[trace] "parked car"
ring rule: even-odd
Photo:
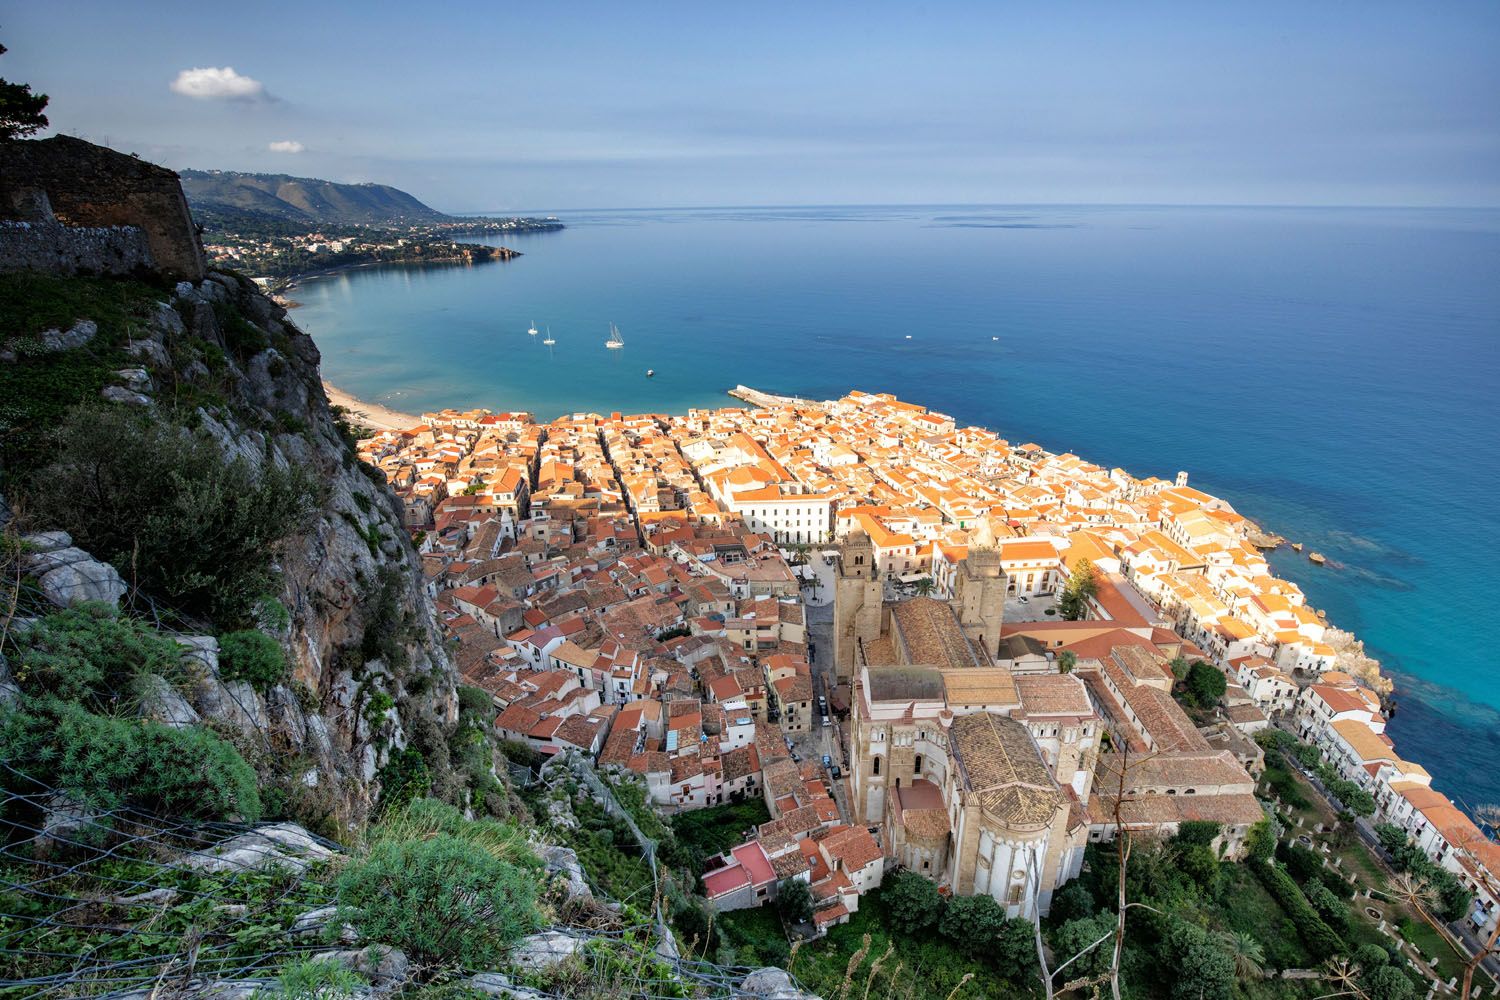
[[[821,726],[827,727],[831,725],[831,721],[828,715],[824,714],[821,718]]]
[[[833,765],[831,756],[825,753],[822,757],[822,763],[825,768],[832,768]]]
[[[838,765],[834,764],[831,769],[831,775],[835,780],[840,779],[842,774],[841,769]]]

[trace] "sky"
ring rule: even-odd
[[[180,168],[248,170],[394,184],[443,211],[485,211],[716,205],[1071,203],[1401,205],[1500,206],[1500,4],[1494,0],[1261,2],[858,3],[606,3],[326,2],[222,4],[168,0],[0,0],[0,75],[50,94],[53,128]]]

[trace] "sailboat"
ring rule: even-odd
[[[538,331],[534,324],[533,320],[527,332],[529,335],[534,336],[538,335]]]
[[[610,326],[610,338],[605,342],[605,346],[610,349],[620,349],[625,346],[622,336],[615,325],[611,321]]]
[[[550,330],[550,326],[549,326],[545,337],[542,342],[544,345],[551,346],[555,344],[555,340],[551,337]]]

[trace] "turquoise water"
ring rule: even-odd
[[[512,240],[525,255],[507,264],[366,270],[310,281],[297,289],[297,321],[318,339],[327,378],[357,395],[413,412],[446,406],[528,409],[545,418],[572,411],[674,412],[732,402],[722,392],[737,383],[823,399],[856,388],[890,391],[1006,434],[1145,475],[1189,470],[1193,484],[1226,497],[1245,514],[1331,558],[1323,570],[1285,549],[1271,561],[1339,625],[1357,632],[1397,679],[1401,705],[1390,729],[1401,752],[1429,767],[1444,790],[1470,804],[1500,800],[1500,675],[1490,644],[1500,607],[1499,435],[1494,394],[1500,362],[1500,211],[1482,210],[946,207],[932,208],[640,211],[569,213],[567,231]],[[532,319],[559,341],[551,351],[524,332]],[[610,320],[621,326],[626,350],[603,348]]]

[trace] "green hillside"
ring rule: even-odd
[[[431,208],[404,191],[381,184],[343,184],[319,179],[273,174],[186,170],[180,174],[183,188],[193,208],[248,211],[300,223],[331,224],[350,224],[446,221],[449,217]]]

